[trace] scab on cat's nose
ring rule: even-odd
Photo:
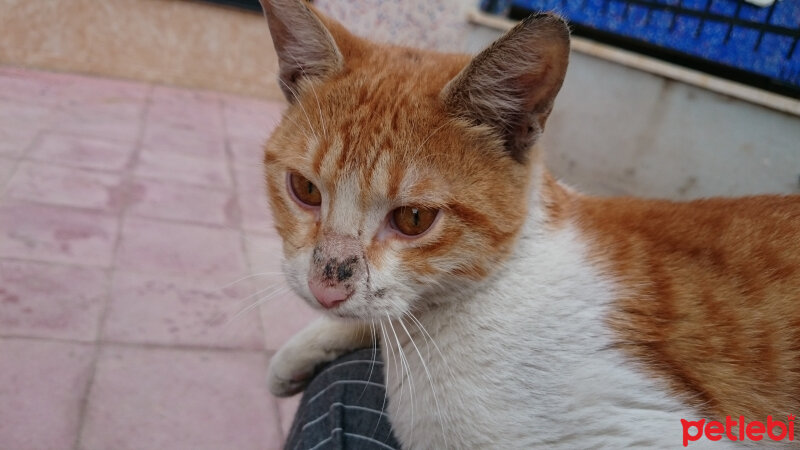
[[[359,257],[355,256],[352,256],[342,261],[337,258],[329,258],[325,263],[323,270],[323,279],[330,281],[335,277],[338,282],[344,281],[352,277],[354,272],[354,267],[359,261]],[[323,258],[319,247],[316,247],[312,254],[313,264],[317,265],[322,263],[324,258]]]
[[[359,261],[358,257],[354,256],[341,261],[336,258],[330,258],[325,264],[323,271],[323,278],[327,281],[333,281],[335,277],[337,282],[342,282],[348,280],[353,276],[355,268]],[[315,264],[319,262],[315,260]]]
[[[353,257],[341,262],[334,258],[329,259],[325,265],[323,272],[323,278],[326,280],[333,280],[334,276],[339,283],[352,277],[353,273],[353,267],[358,261],[358,257]]]

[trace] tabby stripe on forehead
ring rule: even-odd
[[[321,176],[321,170],[323,162],[329,150],[330,146],[319,145],[316,150],[313,157],[312,165],[312,169],[315,175]]]
[[[352,120],[348,119],[341,127],[344,131],[342,134],[342,149],[338,159],[336,167],[338,171],[342,171],[345,167],[347,158],[349,154],[352,150],[353,142],[353,124]]]
[[[369,183],[373,181],[372,176],[375,170],[376,166],[381,159],[382,153],[376,149],[370,156],[369,162],[366,166],[366,171],[363,172],[363,179],[365,183]]]
[[[335,162],[340,158],[344,158],[349,152],[349,150],[343,147],[342,141],[337,138],[331,141],[326,149],[320,149],[326,153],[322,160],[321,171],[321,178],[325,181],[331,183],[336,181],[336,176],[343,171],[335,166]],[[328,186],[328,190],[335,191],[334,187]]]
[[[373,176],[377,165],[381,158],[382,152],[375,150],[370,156],[369,162],[365,165],[366,169],[360,172],[360,179],[363,187],[360,191],[360,206],[365,209],[367,208],[368,199],[370,194],[374,191],[377,184],[375,181]]]
[[[400,188],[402,182],[406,173],[403,169],[403,167],[395,165],[390,170],[388,184],[388,197],[392,199],[396,198]]]
[[[384,101],[373,101],[372,96],[384,92],[390,91],[394,90],[390,88],[388,89],[384,88],[384,84],[394,81],[389,78],[384,76],[376,79],[374,85],[369,88],[370,94],[367,98],[367,102],[371,111],[371,117],[383,117],[387,103]]]

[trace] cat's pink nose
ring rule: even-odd
[[[353,291],[354,290],[346,288],[343,284],[335,284],[331,285],[327,283],[309,280],[308,285],[313,295],[324,308],[329,309],[333,308],[345,301],[352,295]]]

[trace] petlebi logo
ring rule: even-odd
[[[788,415],[786,421],[777,420],[768,415],[766,423],[756,420],[747,422],[743,416],[739,416],[738,420],[729,416],[725,416],[725,422],[704,419],[693,421],[681,419],[683,430],[683,446],[687,447],[690,442],[697,441],[704,437],[711,441],[718,441],[725,439],[732,441],[760,441],[765,439],[777,442],[791,442],[795,440],[795,415]]]

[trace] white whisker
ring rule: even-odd
[[[447,440],[447,435],[444,429],[444,419],[432,377],[422,355],[411,334],[408,330],[401,317],[398,321],[407,335],[413,347],[417,353],[424,370],[429,380],[429,381],[439,417],[439,420],[444,440],[444,447],[448,449]]]
[[[320,101],[315,88],[314,89],[314,84],[310,79],[309,84],[316,100],[317,105],[320,118],[320,123],[323,129],[323,137],[327,137],[327,131],[325,125],[324,117],[321,106]],[[295,57],[288,49],[286,51],[292,58],[301,70],[304,76],[308,78],[303,66]]]
[[[412,319],[415,324],[428,338],[433,345],[451,376],[455,382],[455,375],[452,371],[449,362],[439,348],[432,336],[428,332],[421,322],[412,313],[408,312],[405,314]]]
[[[421,151],[423,151],[425,145],[434,135],[448,124],[446,121],[445,123],[441,125],[432,131],[421,143],[417,148],[414,154],[411,158],[411,161],[414,161],[415,164],[419,164],[421,162],[417,160],[417,157]],[[435,155],[435,153],[432,153],[428,155],[425,157],[431,157]]]
[[[410,312],[406,312],[406,314],[423,334],[423,338],[428,342],[428,339],[432,343],[438,354],[444,366],[454,383],[455,383],[456,379],[455,375],[448,360],[447,360],[434,339],[427,330],[419,319]],[[465,403],[460,395],[455,398],[459,403],[461,408],[464,408]],[[444,396],[442,401],[447,403],[454,398],[452,397]],[[458,433],[463,442],[463,436],[459,430]],[[459,391],[455,390],[454,389],[453,394],[459,394]],[[445,411],[447,411],[447,404],[445,404]],[[450,417],[449,414],[446,416]]]
[[[413,377],[409,363],[405,355],[397,334],[390,319],[388,323],[398,345],[398,353],[407,375],[408,375],[409,391],[411,410],[411,420],[412,440],[413,442],[414,416],[415,404],[413,394],[414,388]]]
[[[281,288],[286,286],[281,283],[276,283],[264,288],[259,290],[243,298],[238,300],[237,303],[239,304],[243,303],[252,298],[260,295],[274,288]]]
[[[388,371],[385,369],[388,364],[388,359],[387,355],[383,355],[385,359],[384,364],[384,375],[385,381],[384,398],[381,410],[382,413],[385,409],[388,396],[388,390],[389,386],[388,381]],[[378,325],[381,331],[382,340],[385,345],[389,345],[389,341],[386,334],[383,324],[382,319],[378,321]],[[372,437],[374,437],[376,432],[378,428],[379,422],[377,422],[374,431],[373,429]]]
[[[372,361],[370,365],[370,370],[367,379],[369,381],[371,381],[374,367],[377,350],[377,340],[375,328],[374,319],[371,319],[370,328],[372,348]],[[362,397],[366,390],[366,384],[359,397],[359,399]]]
[[[401,383],[401,387],[399,399],[397,401],[399,406],[403,396],[402,382],[402,378],[399,371],[400,366],[397,359],[391,339],[389,339],[389,333],[381,319],[381,328],[385,335],[384,337],[384,341],[388,346],[390,351],[392,355],[393,365],[394,366],[396,379]]]
[[[234,281],[224,285],[217,290],[223,290],[236,284],[248,279],[255,277],[262,276],[283,275],[283,272],[258,272],[260,273],[251,274],[240,278]]]
[[[239,317],[264,303],[268,300],[280,294],[291,291],[289,287],[279,287],[279,288],[265,296],[260,298],[256,301],[246,307],[235,314],[223,325],[224,327],[228,326],[235,320]]]
[[[278,77],[279,82],[281,82],[292,94],[296,100],[296,104],[300,107],[306,119],[313,136],[319,141],[321,140],[317,131],[313,126],[309,116],[299,97],[299,96],[295,90],[291,88],[288,84]]]

